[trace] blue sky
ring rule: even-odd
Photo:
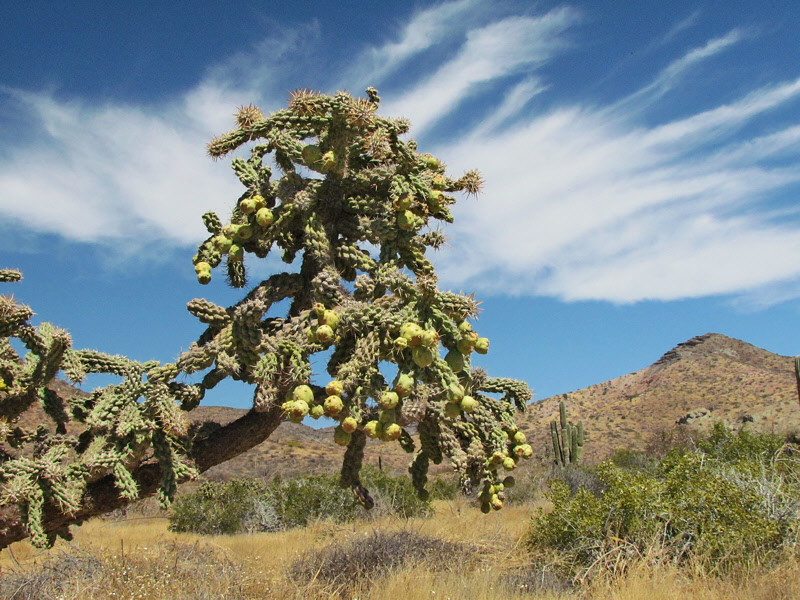
[[[75,346],[169,362],[203,330],[184,306],[194,296],[228,305],[241,297],[217,276],[207,288],[196,284],[190,258],[205,233],[199,215],[211,209],[225,216],[242,191],[226,160],[212,162],[204,153],[208,139],[231,128],[235,107],[253,102],[267,112],[283,107],[291,89],[305,88],[361,94],[369,84],[381,90],[383,115],[408,117],[421,149],[442,158],[454,176],[477,167],[488,182],[480,198],[463,198],[455,207],[456,222],[445,230],[450,244],[434,256],[443,288],[476,293],[484,310],[475,327],[493,343],[482,363],[492,374],[525,379],[541,399],[642,369],[679,342],[706,332],[719,332],[784,355],[800,354],[800,221],[797,201],[800,185],[800,4],[793,2],[501,2],[460,0],[408,3],[236,2],[139,2],[3,3],[0,15],[0,265],[24,270],[24,282],[2,288],[35,309],[37,322],[47,320],[70,330]],[[249,391],[232,385],[207,398],[207,403],[249,407]],[[281,264],[269,258],[252,273],[266,276]]]

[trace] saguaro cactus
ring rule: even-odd
[[[568,422],[565,404],[562,399],[559,403],[559,421],[552,420],[550,424],[554,458],[556,465],[562,466],[579,463],[583,455],[584,435],[583,422],[579,421],[577,426]]]
[[[236,157],[230,163],[245,188],[225,222],[212,212],[202,216],[210,237],[201,243],[193,261],[199,283],[209,283],[213,269],[222,267],[231,286],[246,287],[248,261],[279,250],[282,260],[297,267],[255,284],[241,301],[227,309],[203,298],[190,301],[187,309],[208,328],[173,364],[140,363],[91,351],[71,351],[67,334],[54,328],[29,326],[30,311],[6,298],[0,310],[0,335],[19,337],[32,352],[23,362],[5,339],[0,342],[1,407],[6,420],[1,431],[5,444],[19,450],[1,455],[2,502],[16,505],[18,523],[12,528],[11,516],[0,514],[0,545],[29,533],[42,545],[66,525],[157,490],[167,503],[179,482],[262,442],[282,421],[327,415],[339,421],[333,440],[346,448],[340,480],[366,505],[373,503],[358,477],[367,437],[398,443],[414,457],[409,468],[414,484],[424,498],[428,464],[450,459],[467,489],[482,485],[481,503],[486,510],[502,508],[502,486],[498,468],[513,469],[519,459],[531,457],[531,449],[512,421],[515,408],[524,409],[532,393],[522,381],[492,377],[471,366],[471,356],[488,352],[488,341],[471,328],[479,304],[470,296],[440,290],[427,251],[443,245],[445,236],[431,223],[452,221],[453,192],[479,193],[482,181],[476,170],[452,179],[441,162],[400,137],[410,129],[408,121],[377,116],[378,94],[370,87],[365,98],[300,91],[292,94],[287,108],[267,116],[251,105],[238,110],[236,129],[211,141],[207,150],[215,159],[247,145],[250,158]],[[205,393],[228,376],[254,385],[253,409],[244,417],[203,437],[188,430],[183,412],[198,405]],[[83,398],[66,400],[46,386],[60,369],[74,382],[90,372],[114,373],[125,380]],[[25,432],[6,423],[39,398],[56,424],[56,432]],[[329,350],[327,386],[317,385],[310,357]],[[84,427],[77,437],[67,434],[69,421]],[[276,314],[275,304],[288,299],[288,314]],[[418,446],[407,426],[417,424]],[[186,375],[198,377],[197,383],[183,383]],[[17,277],[5,270],[0,281]]]

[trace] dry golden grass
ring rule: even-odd
[[[718,600],[734,598],[744,600],[775,600],[800,598],[800,565],[788,560],[778,568],[757,573],[746,581],[693,578],[680,570],[665,568],[653,569],[643,564],[629,568],[627,575],[612,582],[599,581],[579,591],[558,591],[551,586],[559,580],[531,570],[530,557],[520,543],[536,506],[509,506],[497,513],[483,515],[466,500],[436,503],[436,516],[429,519],[387,519],[343,525],[320,521],[305,528],[275,533],[211,537],[168,532],[166,519],[93,520],[76,529],[72,546],[60,541],[51,551],[37,551],[23,541],[0,553],[0,567],[6,580],[29,586],[30,595],[18,595],[19,600],[33,599],[91,600],[150,599],[154,600],[213,599],[252,600],[266,598],[309,600],[343,598],[365,600],[457,600],[569,600]],[[410,531],[420,535],[465,544],[474,549],[477,560],[435,572],[430,564],[408,564],[385,575],[346,589],[342,584],[296,581],[288,575],[289,568],[310,550],[361,539],[377,531]],[[51,594],[46,588],[56,580],[64,585]],[[0,597],[12,597],[0,579]],[[78,570],[64,568],[79,562],[89,556]],[[46,567],[61,557],[60,570]],[[536,589],[538,580],[545,581],[544,589]]]

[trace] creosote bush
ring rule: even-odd
[[[489,341],[472,328],[480,304],[470,295],[441,290],[429,255],[446,241],[437,224],[452,222],[456,193],[478,194],[483,180],[476,170],[454,178],[438,158],[418,151],[407,121],[380,116],[378,91],[369,87],[363,99],[341,91],[331,96],[302,89],[291,94],[287,107],[267,116],[252,105],[238,109],[235,129],[210,141],[208,152],[215,160],[238,150],[229,163],[244,189],[225,218],[209,211],[201,217],[208,233],[192,260],[199,284],[208,284],[218,268],[233,288],[246,288],[249,263],[275,254],[292,267],[252,284],[240,302],[226,308],[206,299],[192,299],[186,308],[207,328],[173,363],[141,362],[92,350],[73,349],[68,333],[48,324],[31,325],[32,310],[6,295],[0,299],[0,547],[30,535],[37,546],[51,545],[57,535],[69,536],[68,526],[156,492],[163,505],[171,503],[178,484],[261,443],[284,420],[295,422],[326,415],[338,421],[333,440],[345,448],[339,483],[369,508],[375,502],[359,477],[367,437],[398,444],[412,456],[409,469],[414,490],[425,500],[428,465],[450,460],[464,489],[477,490],[485,511],[503,508],[502,473],[533,453],[514,423],[514,411],[524,409],[532,394],[525,382],[493,377],[473,365],[473,357],[489,352]],[[253,409],[236,421],[200,437],[190,432],[185,414],[204,400],[206,393],[227,378],[253,385]],[[75,383],[92,373],[112,374],[120,380],[86,396],[61,394],[52,382],[60,374]],[[53,422],[31,430],[19,426],[15,419],[37,402]],[[317,354],[326,356],[327,386],[313,385],[312,363]],[[20,280],[20,272],[0,269],[0,283]],[[8,339],[17,338],[29,352],[20,357]],[[418,442],[408,432],[416,423]]]
[[[697,450],[677,448],[660,461],[657,469],[636,470],[605,462],[598,467],[597,474],[606,489],[598,496],[584,489],[573,495],[564,481],[554,480],[549,493],[554,509],[549,513],[540,512],[532,520],[528,541],[530,547],[543,551],[556,551],[560,566],[581,577],[621,570],[632,560],[644,558],[677,565],[688,565],[707,573],[745,573],[748,567],[769,562],[787,552],[797,552],[800,527],[800,462],[797,448],[785,445],[780,437],[743,431],[734,434],[718,423],[707,437],[699,439]]]

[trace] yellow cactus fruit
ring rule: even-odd
[[[532,454],[532,447],[528,444],[521,444],[523,445],[518,445],[514,447],[514,453],[521,458],[525,458],[526,459],[531,458]]]
[[[513,435],[512,440],[515,445],[521,445],[526,443],[527,441],[526,437],[523,433],[518,431]]]
[[[326,309],[320,317],[319,315],[319,320],[321,325],[326,325],[334,329],[335,329],[339,322],[339,317],[338,313],[332,310]]]
[[[331,150],[322,155],[321,159],[321,172],[325,173],[335,168],[336,166],[336,157],[334,152]]]
[[[203,271],[197,274],[197,278],[198,282],[202,285],[207,285],[211,280],[211,273],[208,271]]]
[[[320,302],[313,304],[312,311],[319,317],[321,317],[324,313],[326,309],[324,304]]]
[[[402,434],[402,430],[401,426],[395,423],[385,425],[381,439],[385,441],[396,441]]]
[[[453,403],[459,403],[463,398],[465,394],[464,388],[460,384],[454,383],[448,387],[446,391],[447,401]]]
[[[317,145],[310,144],[303,147],[301,152],[302,158],[305,165],[311,167],[321,160],[322,156],[322,153],[320,149]]]
[[[442,208],[444,204],[444,195],[441,191],[437,190],[432,190],[428,198],[428,204],[429,210],[433,213],[439,212]]]
[[[349,433],[353,433],[357,428],[358,422],[353,416],[348,416],[341,421],[341,426],[343,430]]]
[[[506,457],[505,459],[504,457],[502,464],[504,469],[509,471],[515,469],[517,465],[515,460],[511,457]]]
[[[437,158],[428,153],[425,153],[420,156],[424,163],[425,167],[431,170],[437,170],[441,168],[441,164]]]
[[[446,188],[447,182],[445,177],[440,174],[436,174],[433,178],[431,183],[433,188],[437,190],[442,190]]]
[[[414,347],[421,344],[424,331],[421,326],[413,322],[407,322],[401,326],[400,335],[408,340],[408,347]]]
[[[459,323],[458,328],[462,333],[464,333],[472,331],[472,327],[470,323],[466,320]]]
[[[392,391],[384,391],[378,401],[378,403],[382,408],[387,409],[393,409],[398,405],[399,401],[399,396],[396,392]]]
[[[473,341],[468,337],[464,336],[457,343],[457,350],[463,355],[469,355],[473,351],[474,347]]]
[[[302,400],[295,400],[291,406],[290,412],[290,416],[300,419],[304,418],[309,412],[309,407],[308,403]]]
[[[410,375],[406,373],[400,373],[398,376],[394,385],[394,390],[401,398],[409,396],[413,391],[415,384],[414,378]]]
[[[320,343],[325,344],[330,342],[334,340],[335,335],[333,330],[330,326],[326,325],[321,325],[317,327],[315,332],[317,341]]]
[[[421,225],[421,219],[409,210],[404,210],[397,213],[397,223],[400,228],[405,231],[412,231],[418,229]]]
[[[492,496],[492,499],[490,503],[493,510],[497,511],[501,510],[503,506],[503,501],[499,498],[500,497],[496,494]]]
[[[460,405],[456,403],[446,403],[444,408],[445,416],[454,419],[460,417],[461,413]]]
[[[310,408],[310,415],[314,420],[318,419],[324,415],[324,407],[321,405],[316,405]]]
[[[259,210],[265,207],[266,207],[266,202],[264,198],[259,193],[251,198],[254,204],[256,210]]]
[[[243,240],[247,240],[251,238],[253,233],[252,228],[248,225],[241,225],[235,230],[234,237],[236,239]]]
[[[404,337],[397,337],[393,342],[394,347],[398,350],[402,351],[408,347],[408,340]]]
[[[436,354],[434,350],[425,346],[418,346],[413,348],[412,353],[412,358],[415,364],[420,367],[423,368],[430,366],[434,361]]]
[[[333,380],[327,384],[325,389],[327,395],[332,396],[341,396],[344,390],[344,387],[342,382],[338,380]]]
[[[7,385],[4,379],[0,378],[0,390],[6,390],[8,386]]]
[[[454,349],[447,352],[445,360],[450,368],[454,373],[458,373],[463,371],[465,366],[464,359],[464,355],[459,351]]]
[[[329,395],[325,400],[323,404],[326,413],[332,416],[336,416],[343,410],[344,406],[343,400],[340,396],[336,395]]]
[[[421,345],[431,348],[437,347],[439,342],[439,334],[434,330],[424,330],[420,337],[420,341]]]
[[[220,234],[213,238],[213,242],[215,246],[220,253],[224,254],[228,253],[230,249],[233,242],[229,237]]]
[[[229,249],[228,255],[230,261],[235,262],[240,262],[243,260],[243,256],[244,252],[242,247],[236,244],[232,244]]]
[[[313,401],[314,397],[314,393],[310,386],[306,385],[300,385],[295,387],[292,393],[292,398],[295,400],[303,401],[310,405]]]
[[[377,439],[381,434],[383,430],[382,425],[376,420],[371,420],[366,423],[364,427],[364,431],[367,436],[372,439]]]
[[[195,264],[194,269],[197,274],[199,274],[202,272],[210,272],[212,266],[208,262],[200,261]]]
[[[256,221],[260,227],[266,227],[273,223],[274,219],[274,215],[270,209],[266,207],[261,207],[256,213]]]
[[[343,446],[347,446],[350,442],[352,437],[351,433],[344,430],[342,426],[337,426],[334,431],[334,442],[339,445]]]
[[[248,214],[253,213],[256,209],[256,204],[252,198],[246,198],[239,202],[239,208],[243,213]]]
[[[402,211],[408,210],[412,204],[413,196],[406,192],[395,202],[395,206],[397,210]]]
[[[481,337],[475,340],[474,350],[479,354],[484,355],[488,353],[489,347],[489,339],[485,337]]]
[[[479,403],[471,396],[465,395],[462,399],[459,405],[462,410],[467,413],[471,413],[475,411]]]

